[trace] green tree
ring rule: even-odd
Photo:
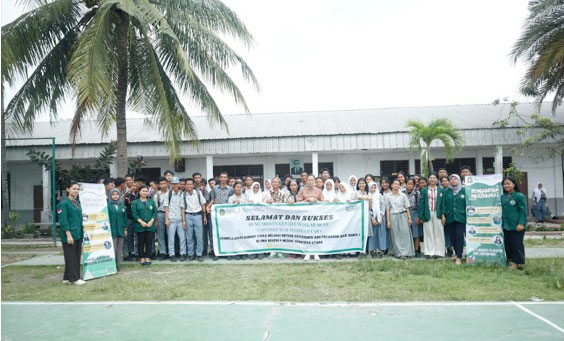
[[[79,136],[83,121],[95,118],[103,135],[115,123],[117,132],[117,171],[122,177],[128,169],[127,145],[126,107],[147,114],[147,124],[154,124],[162,136],[173,160],[178,159],[181,141],[188,140],[196,144],[198,138],[194,124],[179,97],[179,93],[189,97],[209,118],[210,124],[214,122],[227,129],[223,116],[206,83],[229,95],[249,113],[248,107],[240,90],[226,71],[237,66],[246,81],[250,82],[259,90],[258,82],[249,66],[220,36],[228,36],[244,43],[248,49],[253,43],[253,38],[239,17],[219,0],[41,0],[36,7],[2,28],[2,84],[13,85],[18,78],[33,70],[17,93],[8,104],[2,118],[21,131],[31,131],[34,121],[40,113],[47,110],[52,120],[57,120],[57,105],[67,96],[72,95],[77,100],[70,136],[73,146]]]
[[[425,176],[434,171],[432,162],[431,145],[436,140],[440,141],[444,145],[447,162],[452,160],[453,153],[461,147],[463,143],[462,135],[450,120],[445,118],[433,120],[427,125],[418,120],[409,120],[407,126],[410,130],[410,149],[420,151],[422,172]]]
[[[524,25],[521,35],[513,47],[512,55],[516,61],[521,60],[529,64],[521,85],[521,92],[526,95],[535,97],[539,105],[549,93],[554,93],[552,112],[561,104],[564,94],[564,0],[531,0],[528,7],[529,15]]]

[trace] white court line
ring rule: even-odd
[[[556,329],[562,333],[564,333],[564,329],[555,324],[554,323],[538,314],[537,314],[526,308],[519,303],[515,302],[513,302],[513,304],[522,310],[531,315],[535,317],[549,325]]]
[[[486,301],[482,302],[470,302],[466,301],[456,302],[361,302],[357,303],[337,302],[319,303],[321,302],[284,302],[262,301],[91,301],[63,302],[19,301],[1,302],[2,305],[43,305],[47,306],[52,305],[159,305],[163,304],[174,305],[229,305],[252,306],[284,306],[307,307],[376,307],[403,306],[407,307],[418,306],[507,306],[518,305],[521,309],[525,309],[522,305],[564,305],[564,301],[538,302],[515,302],[511,301],[503,302]]]

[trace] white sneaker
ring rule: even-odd
[[[72,283],[75,285],[84,285],[86,282],[84,280],[80,279]]]
[[[70,284],[70,281],[68,280],[63,280],[62,283],[65,284]]]
[[[309,261],[310,259],[310,255],[309,254],[305,256],[303,260],[305,261]]]
[[[314,260],[316,261],[320,261],[320,259],[319,255],[314,255]]]

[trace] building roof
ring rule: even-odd
[[[328,136],[370,134],[404,132],[408,131],[406,124],[409,119],[417,119],[426,123],[437,118],[450,118],[459,129],[491,129],[494,122],[507,116],[509,105],[480,104],[482,105],[465,105],[368,109],[329,111],[272,113],[243,115],[225,115],[230,131],[221,130],[217,124],[210,124],[206,116],[197,116],[192,118],[196,126],[199,139],[203,141],[274,137],[319,136]],[[127,119],[128,143],[162,142],[163,140],[156,128],[144,119]],[[56,137],[56,145],[69,145],[70,120],[62,120],[55,123],[43,122],[36,123],[31,138]],[[115,125],[105,137],[101,135],[94,120],[84,123],[78,144],[104,144],[116,139]],[[540,114],[545,117],[551,117],[559,123],[564,124],[564,108],[558,108],[556,115],[552,116],[551,111],[552,103],[546,102],[541,107]],[[521,103],[517,108],[520,115],[528,116],[538,112],[535,103]],[[30,140],[28,141],[10,141],[8,145],[50,145],[50,140]],[[516,127],[524,125],[516,119],[509,121],[509,127]],[[31,137],[27,134],[15,137]]]

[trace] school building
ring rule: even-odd
[[[257,180],[290,174],[290,160],[298,160],[304,169],[317,175],[322,168],[329,168],[332,174],[346,181],[350,175],[362,176],[368,173],[376,175],[389,175],[402,171],[411,174],[420,173],[419,153],[409,149],[409,135],[406,126],[409,119],[417,119],[426,123],[436,118],[450,118],[464,135],[464,147],[450,164],[445,162],[444,148],[436,142],[432,150],[435,168],[445,167],[450,173],[457,172],[462,165],[469,165],[477,175],[501,172],[512,163],[524,173],[522,191],[530,198],[538,181],[543,181],[548,193],[548,203],[554,214],[564,214],[563,187],[563,156],[547,156],[547,145],[541,145],[534,149],[536,160],[525,154],[519,143],[536,132],[529,130],[524,134],[517,133],[524,123],[514,118],[503,128],[495,127],[494,122],[507,117],[509,106],[485,104],[481,105],[469,105],[304,112],[293,112],[241,115],[225,115],[229,131],[221,130],[216,123],[211,125],[206,117],[193,117],[200,141],[197,146],[187,141],[181,146],[182,163],[175,166],[169,162],[169,154],[157,129],[144,119],[127,119],[128,155],[131,160],[142,155],[147,164],[143,171],[149,179],[155,179],[168,169],[172,169],[179,177],[187,177],[197,170],[209,178],[225,171],[234,176],[253,175]],[[51,153],[50,140],[8,141],[7,158],[8,162],[10,209],[19,212],[30,221],[41,221],[41,212],[50,211],[49,173],[32,163],[26,154],[31,147]],[[69,136],[71,120],[64,120],[54,123],[36,123],[33,134],[18,137],[56,137],[56,158],[64,165],[92,162],[116,135],[115,128],[106,136],[102,136],[95,121],[84,125],[73,155]],[[552,103],[547,102],[541,107],[540,114],[564,124],[564,109],[560,107],[553,117],[550,111]],[[527,116],[537,112],[536,104],[524,103],[516,107],[520,115]],[[113,176],[118,176],[113,166]]]

